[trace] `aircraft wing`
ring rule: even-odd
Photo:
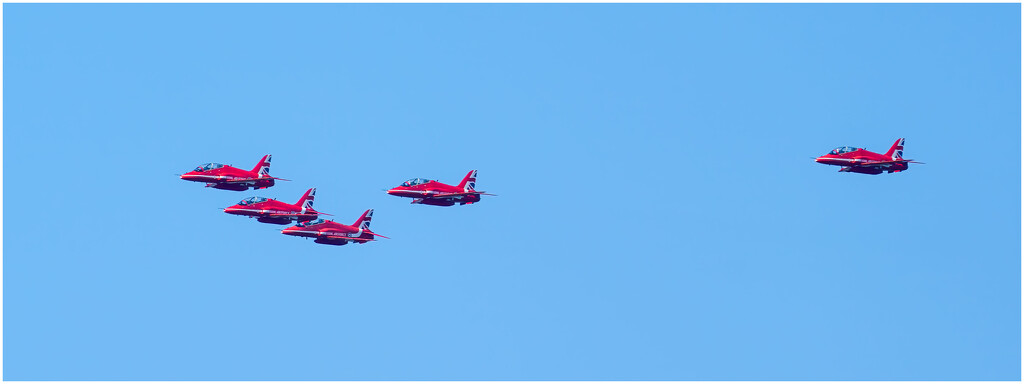
[[[274,217],[296,217],[304,215],[321,215],[334,216],[328,213],[318,212],[309,212],[305,213],[295,212],[288,213],[266,213],[263,215]]]
[[[340,240],[357,241],[375,241],[374,239],[358,238],[345,236],[327,235],[322,235],[321,238],[334,239]]]
[[[418,191],[422,196],[426,198],[430,198],[434,197],[449,194],[444,192],[428,191]]]
[[[228,184],[237,184],[249,182],[254,182],[259,180],[261,179],[255,178],[232,178],[230,179],[222,180],[218,180],[217,183]]]
[[[472,195],[478,194],[481,195],[485,195],[496,196],[496,195],[483,192],[484,191],[475,191],[471,192],[451,193],[441,193],[433,194],[426,197],[431,198],[441,198],[461,196]]]
[[[900,159],[902,160],[879,161],[872,161],[852,163],[851,166],[856,167],[887,167],[888,165],[902,163],[910,163],[925,164],[923,163],[914,161],[910,159]]]
[[[899,159],[901,160],[880,161],[870,161],[862,163],[863,164],[880,164],[897,163],[910,162],[919,163],[909,159]]]

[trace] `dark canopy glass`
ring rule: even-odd
[[[432,180],[421,178],[416,178],[405,181],[400,186],[407,187],[422,184],[432,181]]]
[[[223,164],[213,163],[206,163],[208,164],[203,164],[197,167],[194,171],[205,171],[220,168],[225,166]]]
[[[298,227],[302,227],[314,225],[319,224],[326,222],[326,220],[322,219],[318,219],[310,221],[304,222],[297,224]]]
[[[834,155],[842,154],[858,150],[861,148],[857,148],[848,146],[843,146],[845,147],[840,147],[835,149],[828,153]]]
[[[244,199],[237,204],[241,205],[245,205],[258,203],[263,202],[268,200],[267,198],[261,197],[250,197],[246,199]]]

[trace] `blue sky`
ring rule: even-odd
[[[4,4],[4,380],[1020,380],[1021,89],[1020,4],[655,5],[161,4],[134,5]],[[365,245],[327,246],[279,234],[281,227],[225,214],[220,209],[254,194],[293,202],[309,187],[318,187],[316,207],[346,223],[374,207],[373,230],[393,238]],[[416,206],[380,191],[417,176],[456,184],[469,169],[479,169],[478,188],[500,195],[465,207]],[[250,168],[266,153],[273,154],[272,175],[293,180],[257,192],[216,191],[174,176],[208,161]],[[896,175],[845,174],[810,159],[845,144],[884,153],[897,137],[907,137],[905,156],[928,163]]]

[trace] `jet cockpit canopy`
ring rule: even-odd
[[[261,197],[250,197],[248,198],[243,200],[238,203],[239,205],[243,205],[254,204],[264,202],[268,200],[267,198]]]
[[[837,155],[855,151],[862,149],[860,148],[853,147],[847,146],[843,146],[845,147],[840,147],[832,150],[832,151],[828,153],[832,155]]]
[[[405,181],[400,185],[403,187],[408,187],[426,183],[432,181],[432,180],[421,178],[416,178]]]
[[[197,167],[194,171],[205,171],[220,168],[225,166],[223,164],[215,163],[206,163],[208,164],[203,164]]]
[[[319,224],[326,222],[326,220],[324,219],[318,219],[310,221],[304,222],[297,224],[298,227],[302,227],[314,225]]]

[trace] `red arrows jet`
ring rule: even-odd
[[[260,197],[252,197],[242,200],[237,204],[224,209],[224,213],[254,217],[260,222],[278,224],[289,224],[294,220],[300,222],[314,220],[321,214],[327,215],[312,209],[316,188],[311,188],[294,204],[288,204],[277,200]]]
[[[282,233],[288,235],[315,238],[314,242],[319,244],[340,245],[344,245],[350,242],[362,244],[371,241],[375,241],[373,236],[387,237],[375,233],[369,230],[369,226],[372,218],[373,210],[369,208],[353,225],[345,225],[333,221],[321,219],[300,223],[294,226],[284,229]]]
[[[451,206],[457,203],[461,205],[470,204],[480,201],[480,195],[494,195],[475,190],[477,171],[472,169],[465,177],[459,185],[453,186],[426,179],[419,178],[411,179],[394,188],[387,191],[390,195],[415,198],[411,204],[423,204],[441,206]]]
[[[902,158],[905,141],[905,138],[899,138],[885,154],[880,154],[868,151],[862,148],[846,147],[836,148],[827,154],[814,159],[819,163],[841,166],[840,172],[849,172],[869,174],[874,174],[900,172],[908,169],[908,163],[922,163]]]
[[[250,172],[230,166],[216,163],[209,163],[198,166],[195,170],[179,176],[184,180],[200,182],[207,182],[206,187],[238,191],[244,191],[251,187],[255,189],[261,189],[273,186],[276,180],[290,181],[288,180],[269,176],[271,155],[267,154],[260,161]]]

